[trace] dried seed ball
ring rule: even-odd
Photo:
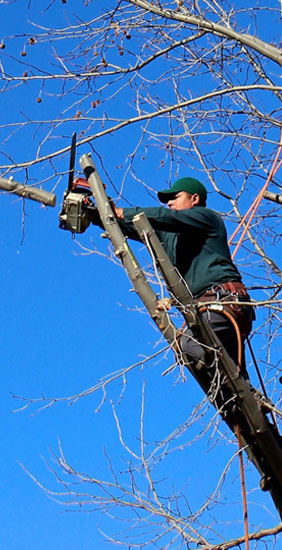
[[[37,97],[36,101],[38,102],[36,103],[41,103],[42,101],[43,100],[39,97]]]

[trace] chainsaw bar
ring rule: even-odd
[[[70,153],[70,159],[69,172],[68,187],[68,191],[71,191],[73,187],[74,175],[75,158],[76,150],[76,132],[74,132],[72,136],[71,146]]]

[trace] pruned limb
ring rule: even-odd
[[[54,207],[56,204],[56,195],[52,193],[37,188],[33,186],[26,186],[22,184],[15,182],[12,177],[8,178],[9,179],[0,177],[0,188],[10,193],[15,194],[24,198],[32,199],[45,205]]]

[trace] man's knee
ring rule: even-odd
[[[180,346],[182,351],[187,357],[189,361],[198,362],[200,361],[204,363],[205,361],[205,353],[204,349],[195,338],[192,333],[190,329],[187,329],[181,337],[180,342]]]

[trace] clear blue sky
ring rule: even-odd
[[[109,550],[113,547],[98,530],[97,526],[112,535],[117,528],[106,514],[71,512],[48,495],[22,470],[19,461],[49,490],[56,491],[61,489],[42,458],[46,458],[52,467],[52,451],[57,454],[60,439],[66,457],[73,468],[106,479],[112,479],[106,454],[113,458],[117,472],[124,470],[129,458],[119,441],[110,401],[114,399],[125,435],[126,443],[139,454],[140,416],[142,385],[145,380],[145,438],[148,443],[159,440],[186,420],[203,395],[191,378],[184,384],[173,375],[162,377],[160,373],[172,364],[172,352],[160,363],[158,357],[128,374],[126,390],[119,402],[118,396],[122,390],[122,380],[109,386],[107,400],[99,412],[95,412],[102,398],[101,392],[83,398],[71,405],[64,401],[34,415],[40,404],[15,413],[26,402],[11,396],[37,397],[67,397],[92,387],[101,377],[142,360],[164,347],[164,341],[155,345],[158,335],[146,316],[135,311],[137,300],[122,269],[99,254],[87,254],[66,232],[58,229],[58,216],[61,197],[67,183],[64,179],[57,189],[58,207],[46,209],[31,201],[25,201],[23,226],[23,202],[19,199],[4,195],[0,196],[0,232],[2,306],[0,343],[1,349],[1,406],[2,430],[0,462],[1,474],[0,547],[6,550],[93,549]],[[176,491],[188,483],[187,495],[193,495],[193,506],[199,506],[214,489],[219,473],[236,448],[220,431],[215,463],[211,449],[217,437],[215,433],[209,443],[201,439],[191,448],[188,443],[196,433],[193,425],[178,442],[187,446],[183,452],[175,453],[158,467],[157,476],[161,481],[161,494],[169,493],[173,479]],[[25,1],[0,6],[2,32],[6,35],[21,33],[29,28],[27,17],[40,22],[40,11],[44,3],[32,0],[30,12]],[[19,121],[18,111],[33,112],[38,120],[49,115],[56,100],[33,106],[38,92],[35,84],[31,93],[19,92],[17,105],[11,100],[14,96],[2,93],[0,97],[2,124],[9,122],[11,111]],[[113,151],[111,138],[94,145],[104,157],[111,156],[111,167],[118,158],[119,149],[127,149],[130,138],[130,129],[120,134],[120,140]],[[18,139],[13,138],[11,156],[19,161],[28,159],[33,137],[31,133],[18,132]],[[225,520],[232,509],[235,537],[238,532],[237,518],[241,519],[240,497],[230,482],[225,495],[233,495],[220,517]],[[55,20],[58,27],[64,23],[63,10],[72,9],[76,3],[70,1],[64,7],[59,1],[51,6],[47,20],[51,24]],[[79,239],[83,246],[90,249],[94,240],[103,252],[108,244],[100,241],[99,231],[93,228]],[[264,501],[274,511],[269,499],[255,488],[252,497],[257,503],[253,509],[263,516]],[[138,186],[131,192],[131,200],[144,199],[146,193]],[[37,181],[44,178],[44,168],[40,164],[38,178],[35,167],[31,173]],[[9,53],[15,54],[21,49],[20,39],[10,46]],[[249,467],[249,484],[256,487],[258,479]],[[104,2],[92,2],[91,9],[97,13]],[[238,463],[232,465],[230,480],[237,476]],[[144,172],[149,182],[153,169],[148,165]],[[112,169],[111,178],[121,178],[120,173]],[[275,524],[275,517],[267,516],[268,525]],[[69,140],[69,135],[57,147],[64,147]],[[203,420],[202,431],[210,417],[209,413]],[[163,179],[155,169],[152,177]],[[133,248],[142,256],[141,245]],[[78,154],[90,151],[86,145]],[[24,171],[18,171],[19,180],[24,177]],[[63,480],[70,482],[68,475],[63,474]],[[47,147],[55,148],[52,139]],[[9,151],[9,141],[3,149]],[[249,521],[256,521],[255,513]]]

